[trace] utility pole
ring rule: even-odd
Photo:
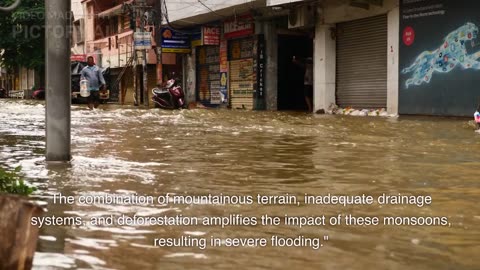
[[[137,78],[137,67],[138,61],[136,45],[135,37],[135,33],[137,33],[138,32],[140,28],[138,24],[137,19],[139,16],[137,7],[133,7],[132,13],[133,19],[135,23],[134,32],[133,53],[134,54],[133,65],[132,70],[133,68],[133,80],[134,78],[133,84],[135,92],[135,96],[134,105],[137,106],[140,104],[140,96]]]
[[[144,106],[149,107],[149,96],[148,89],[147,58],[147,50],[145,47],[142,51],[142,63],[143,85],[143,102]],[[145,19],[146,5],[146,1],[144,0],[140,0],[138,1],[139,5],[139,8],[141,12],[141,32],[144,33],[145,31],[146,23]]]
[[[133,51],[133,63],[132,67],[133,79],[133,84],[135,96],[134,102],[134,106],[138,106],[139,104],[139,97],[137,89],[137,52],[135,46],[135,39],[133,42],[132,53]]]
[[[71,161],[71,69],[70,62],[71,50],[70,45],[71,35],[71,1],[61,0],[50,0],[45,1],[46,11],[46,49],[46,150],[46,161]]]
[[[161,47],[162,43],[162,38],[161,31],[163,20],[162,8],[162,4],[164,0],[157,0],[154,7],[156,16],[155,17],[156,21],[155,34],[156,52],[157,56],[157,61],[156,74],[157,84],[161,84],[163,80],[162,75],[162,51]]]

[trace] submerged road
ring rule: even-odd
[[[72,107],[72,163],[67,166],[45,164],[44,104],[33,102],[0,100],[0,165],[11,168],[21,165],[26,179],[39,189],[32,197],[48,208],[47,216],[73,217],[85,220],[100,217],[104,220],[123,216],[156,217],[218,217],[237,215],[257,218],[257,226],[205,226],[201,224],[190,226],[159,226],[81,223],[70,226],[42,226],[33,269],[355,269],[415,269],[478,269],[478,245],[480,241],[480,184],[477,174],[480,157],[480,134],[475,133],[468,119],[456,119],[417,117],[384,118],[307,115],[303,113],[208,110],[165,111],[109,106],[97,111],[88,111],[81,107]],[[446,217],[451,226],[311,226],[259,225],[264,214],[271,218],[320,216],[325,215],[324,222],[340,214],[368,217]],[[392,205],[367,204],[363,205],[277,204],[256,204],[257,196],[296,196],[301,203],[305,196],[325,196],[329,193],[333,195],[358,196],[402,195],[431,196],[431,204],[421,206],[400,204]],[[154,203],[139,204],[80,204],[77,199],[81,196],[111,196],[152,196]],[[208,203],[209,195],[251,196],[253,202],[238,205]],[[173,204],[170,200],[154,201],[167,194],[207,198],[191,204]],[[73,203],[53,203],[54,196],[60,194],[75,198]],[[166,247],[183,239],[203,246]],[[225,242],[214,240],[214,244],[231,246],[209,246],[211,237],[229,240]],[[245,243],[260,243],[267,246],[233,247]],[[287,247],[298,242],[306,244],[302,247]]]

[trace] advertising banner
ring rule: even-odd
[[[226,40],[222,40],[220,44],[220,72],[228,72],[228,51],[227,42]]]
[[[460,116],[471,116],[475,110],[480,96],[480,46],[478,36],[480,1],[458,0],[402,0],[400,11],[400,28],[399,67],[399,114],[414,114]]]

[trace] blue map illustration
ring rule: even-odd
[[[412,65],[402,70],[402,73],[405,74],[413,72],[412,76],[406,82],[406,88],[412,85],[420,85],[424,83],[429,83],[432,77],[435,72],[442,73],[447,73],[459,66],[463,69],[480,69],[480,61],[476,61],[480,56],[480,51],[467,55],[466,42],[470,41],[473,45],[473,40],[477,38],[478,32],[478,27],[474,24],[469,22],[452,32],[448,34],[443,43],[440,47],[433,51],[425,51],[420,54]]]

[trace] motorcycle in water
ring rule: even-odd
[[[170,110],[179,109],[183,108],[185,104],[184,97],[184,93],[182,87],[177,84],[175,79],[169,79],[164,88],[156,88],[152,89],[152,100],[157,108],[167,109]]]

